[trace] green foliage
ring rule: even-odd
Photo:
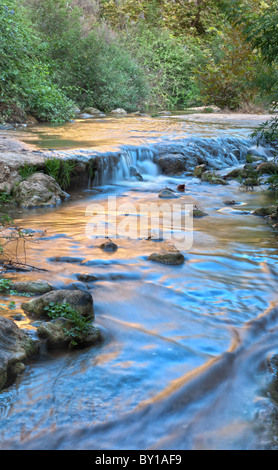
[[[253,166],[252,164],[247,163],[245,166],[245,172],[244,176],[245,177],[240,180],[241,185],[247,189],[253,189],[253,188],[261,185],[262,183],[262,179],[259,174]]]
[[[90,328],[90,324],[88,319],[83,316],[77,311],[67,303],[59,304],[51,302],[44,310],[45,312],[50,318],[55,319],[62,317],[69,320],[69,327],[64,328],[65,335],[69,338],[70,342],[70,347],[75,346],[83,340],[85,336],[89,334]]]
[[[240,29],[228,27],[223,31],[214,39],[210,53],[208,55],[208,61],[206,67],[197,70],[196,79],[199,84],[205,103],[212,103],[222,108],[237,109],[244,103],[252,102],[258,93],[258,84],[256,84],[256,78],[260,65],[260,61],[254,54],[251,46],[245,42]]]
[[[55,179],[62,189],[66,189],[70,186],[71,176],[74,171],[76,164],[74,161],[67,160],[63,160],[58,158],[47,158],[45,165],[45,173],[51,176]]]
[[[257,142],[257,144],[265,142],[269,143],[274,142],[278,140],[278,117],[274,117],[258,126],[255,130],[251,135],[251,137],[256,138]]]
[[[37,167],[34,165],[29,165],[25,162],[24,166],[20,167],[19,172],[21,179],[24,180],[26,179],[37,171]]]
[[[137,27],[129,30],[127,36],[128,46],[135,55],[148,77],[150,92],[148,103],[150,107],[159,105],[170,107],[186,107],[201,104],[200,95],[200,91],[193,77],[193,73],[194,67],[199,66],[204,63],[204,55],[196,41],[189,37],[184,40],[180,40],[174,37],[166,31],[155,28],[147,27],[141,22]]]
[[[8,193],[4,191],[5,192],[0,192],[0,205],[6,204],[10,203],[13,198],[13,196]]]
[[[11,280],[2,278],[1,280],[0,278],[0,293],[7,294],[11,292],[13,284]]]

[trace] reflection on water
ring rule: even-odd
[[[178,115],[169,117],[153,118],[149,116],[139,117],[130,116],[118,118],[114,117],[98,118],[84,120],[80,120],[62,125],[58,124],[41,124],[19,130],[13,131],[13,135],[19,139],[43,149],[63,149],[92,148],[99,151],[106,151],[117,148],[123,145],[134,145],[151,144],[159,141],[163,141],[167,142],[191,136],[213,137],[216,133],[218,136],[247,137],[252,129],[252,123],[248,122],[244,129],[239,121],[232,125],[231,122],[225,123],[214,122],[213,115],[209,122],[185,120],[183,116]]]
[[[104,187],[98,193],[87,191],[80,192],[57,208],[24,210],[16,216],[19,224],[37,231],[40,239],[28,246],[28,262],[48,271],[9,275],[17,280],[48,279],[56,289],[78,283],[80,274],[93,274],[97,279],[87,285],[94,298],[96,325],[103,331],[104,343],[95,347],[63,354],[43,354],[39,360],[28,366],[26,371],[12,387],[0,393],[0,440],[15,439],[18,443],[44,432],[43,439],[29,445],[39,448],[156,449],[268,448],[271,444],[268,432],[268,400],[265,394],[267,384],[266,361],[268,355],[277,353],[277,312],[271,308],[277,304],[277,239],[266,221],[251,214],[254,209],[269,203],[268,196],[261,192],[242,192],[236,182],[224,187],[210,185],[189,177],[145,176],[144,181],[127,181]],[[148,254],[171,249],[171,242],[150,240],[144,238],[130,239],[121,237],[114,239],[119,249],[113,253],[106,253],[98,246],[105,240],[86,237],[86,209],[93,201],[102,204],[104,213],[107,209],[107,194],[115,195],[119,204],[129,201],[137,208],[142,204],[157,203],[159,190],[165,186],[175,189],[179,183],[186,183],[186,193],[181,193],[179,202],[197,205],[209,215],[194,221],[194,244],[184,255],[187,261],[181,266],[165,266],[148,261]],[[17,325],[33,330],[32,321],[26,317]],[[243,204],[227,209],[223,202],[228,198]],[[15,298],[18,311],[22,299]],[[171,205],[177,201],[167,200]]]

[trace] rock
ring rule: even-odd
[[[6,318],[0,317],[0,389],[11,384],[15,379],[18,373],[23,371],[25,367],[24,364],[27,360],[37,354],[39,349],[39,343],[31,338],[28,333],[18,328],[16,324],[11,320]]]
[[[72,322],[70,320],[62,317],[40,324],[37,330],[39,337],[46,340],[47,346],[49,350],[55,349],[68,348],[71,343],[71,338],[67,335],[67,331],[70,331],[73,326]],[[82,333],[78,339],[78,343],[77,346],[87,347],[95,344],[100,341],[101,337],[100,332],[98,329],[91,325],[88,332]]]
[[[10,167],[3,162],[0,162],[0,192],[5,192],[9,194],[12,194],[12,192],[16,184],[20,182],[21,179],[19,173],[14,169]]]
[[[77,116],[81,119],[89,119],[95,117],[91,114],[87,113],[82,113]]]
[[[163,174],[170,175],[177,175],[182,174],[187,170],[188,170],[186,158],[184,155],[180,154],[172,154],[168,155],[165,155],[160,157],[157,162],[161,169]]]
[[[56,205],[60,203],[64,200],[70,196],[67,193],[63,191],[55,180],[55,179],[50,176],[43,173],[35,173],[29,177],[25,180],[19,183],[14,190],[14,195],[15,199],[19,206],[28,208],[32,207],[49,206]]]
[[[73,112],[76,116],[80,114],[81,112],[80,108],[76,105],[74,105],[72,109]]]
[[[97,281],[99,278],[97,276],[89,274],[80,274],[77,276],[79,280],[86,283],[93,282]]]
[[[261,163],[257,168],[257,171],[261,174],[278,174],[278,164],[274,162],[263,162],[265,163]]]
[[[124,109],[120,108],[118,108],[113,110],[109,113],[111,114],[126,115],[127,113]]]
[[[207,214],[201,210],[197,208],[196,208],[194,209],[193,210],[193,216],[194,218],[198,218],[206,216]]]
[[[103,251],[109,252],[113,252],[117,251],[118,247],[115,243],[110,240],[109,241],[101,244],[100,247]]]
[[[19,282],[14,282],[13,285],[13,289],[18,292],[22,293],[26,293],[40,295],[52,291],[52,286],[48,283],[45,281],[23,281]]]
[[[163,115],[170,116],[172,113],[169,111],[159,111],[158,114]]]
[[[205,164],[200,164],[202,165],[197,165],[194,170],[193,175],[194,177],[201,178],[203,174],[206,170],[207,169],[207,165]]]
[[[166,188],[162,190],[161,190],[158,195],[159,198],[167,199],[172,198],[179,198],[179,195],[175,193],[172,189]]]
[[[241,178],[243,179],[247,177],[248,175],[248,174],[245,168],[237,168],[233,170],[226,175],[225,176],[224,178],[231,179],[236,179]]]
[[[269,216],[277,212],[277,206],[267,206],[269,207],[264,207],[256,209],[253,213],[255,215],[264,217],[265,216]]]
[[[148,259],[149,260],[168,265],[180,265],[184,263],[185,259],[183,255],[181,253],[177,252],[169,252],[165,253],[154,253],[149,256]]]
[[[62,256],[58,256],[56,257],[52,257],[48,259],[51,262],[71,263],[82,263],[84,260],[85,259],[80,257]]]
[[[88,107],[83,110],[83,113],[86,113],[92,115],[98,115],[102,114],[102,112],[96,108],[92,107]]]
[[[27,114],[26,120],[27,124],[32,125],[34,125],[38,123],[38,121],[34,116],[28,115]]]
[[[236,201],[232,200],[227,200],[223,201],[223,204],[228,205],[235,205],[238,203]]]
[[[65,288],[68,290],[73,290],[88,291],[88,289],[87,285],[82,282],[76,281],[66,285]]]
[[[228,182],[223,178],[209,171],[206,171],[202,174],[201,179],[202,181],[214,184],[228,185]]]
[[[251,163],[264,162],[268,161],[267,157],[263,156],[264,155],[259,156],[257,155],[253,155],[247,154],[246,161],[247,159],[248,163]]]
[[[143,181],[143,179],[142,175],[138,172],[136,168],[131,166],[130,169],[130,176],[132,177],[136,177],[139,181]]]
[[[185,190],[185,184],[181,184],[177,186],[177,190],[181,192],[184,192]]]
[[[89,318],[94,318],[93,299],[90,293],[85,291],[77,290],[69,290],[63,289],[61,290],[52,291],[48,293],[36,298],[22,304],[22,307],[24,311],[37,317],[45,317],[47,316],[44,309],[49,306],[50,303],[57,304],[62,304],[67,303],[76,310],[82,315]]]

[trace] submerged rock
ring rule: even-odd
[[[77,290],[68,290],[65,289],[53,291],[36,298],[22,304],[23,310],[28,313],[38,317],[46,317],[45,308],[52,304],[63,304],[67,303],[83,316],[90,318],[94,318],[93,299],[90,293],[86,291]]]
[[[109,252],[113,252],[117,251],[118,247],[117,244],[116,244],[110,240],[109,241],[101,244],[100,247],[103,251]]]
[[[143,181],[143,177],[142,176],[138,171],[136,168],[131,166],[130,169],[130,175],[131,177],[135,177],[138,179],[136,180]]]
[[[179,195],[175,193],[172,189],[166,188],[162,190],[161,190],[158,195],[159,198],[167,199],[172,198],[179,198]]]
[[[206,216],[207,214],[201,210],[197,208],[194,208],[193,211],[193,216],[194,218],[198,218]]]
[[[39,347],[39,343],[30,338],[28,333],[18,328],[16,324],[10,319],[0,317],[0,390],[4,387],[10,385],[15,379],[17,375],[25,369],[24,363],[29,359],[38,353]]]
[[[70,196],[61,189],[55,179],[50,176],[43,173],[35,173],[29,177],[25,180],[21,182],[16,187],[14,191],[14,196],[16,201],[19,206],[28,208],[32,207],[49,206],[56,205],[60,203],[68,197]]]
[[[179,252],[167,252],[165,253],[154,253],[149,256],[148,259],[149,260],[168,265],[180,265],[184,263],[185,259],[183,255]]]

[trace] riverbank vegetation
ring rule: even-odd
[[[37,120],[60,122],[74,118],[76,107],[82,110],[91,105],[106,113],[120,106],[130,112],[138,110],[172,108],[182,109],[202,105],[216,105],[223,109],[250,111],[269,108],[277,98],[277,38],[273,33],[277,0],[262,0],[222,2],[215,0],[174,1],[160,0],[134,2],[130,0],[37,0],[0,0],[0,121],[5,122],[25,122],[28,114],[34,116]]]

